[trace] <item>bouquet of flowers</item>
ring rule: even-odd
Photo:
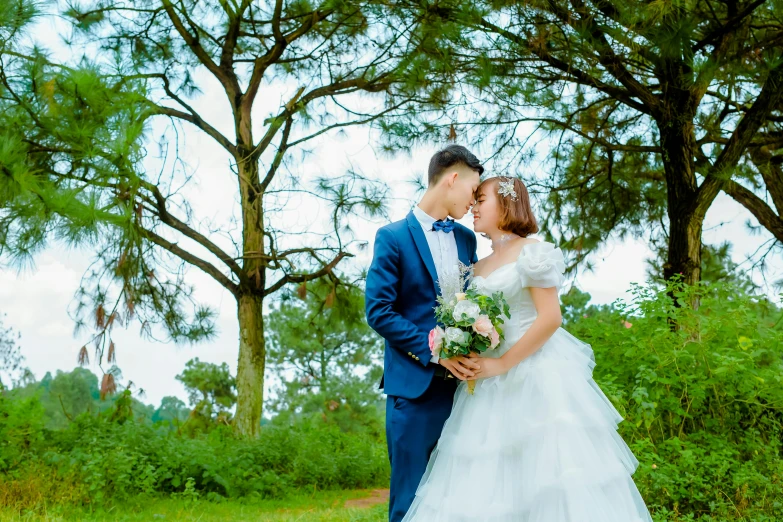
[[[432,353],[442,358],[449,358],[483,352],[496,348],[504,337],[502,327],[503,317],[510,318],[509,307],[500,291],[489,296],[483,295],[472,285],[465,290],[473,269],[460,264],[459,271],[444,278],[441,282],[441,292],[435,312],[438,325],[429,332],[429,345]],[[475,388],[475,380],[468,380],[468,393],[472,395]]]

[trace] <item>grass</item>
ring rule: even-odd
[[[292,522],[343,522],[384,522],[388,519],[386,503],[372,495],[370,490],[356,491],[320,492],[310,495],[303,495],[282,500],[237,501],[213,502],[198,500],[168,499],[141,499],[104,508],[78,508],[59,506],[42,507],[34,512],[20,513],[16,510],[0,507],[0,522],[42,521],[51,522],[81,521],[100,522],[197,521],[204,522],[217,521],[226,522],[249,521]],[[346,507],[346,503],[356,503],[356,499],[367,499],[358,504],[375,504],[367,507]]]
[[[255,521],[274,522],[384,522],[388,520],[387,499],[370,490],[345,491],[319,492],[308,495],[304,494],[280,500],[262,500],[252,501],[230,500],[215,502],[201,500],[138,498],[131,501],[101,508],[80,508],[57,505],[40,507],[33,512],[24,512],[0,505],[0,522],[69,522],[73,521],[98,522],[157,522],[178,521],[221,522]],[[690,517],[668,516],[660,513],[653,517],[657,522],[694,520]],[[756,519],[748,519],[738,514],[737,518],[708,519],[717,522],[748,522]]]

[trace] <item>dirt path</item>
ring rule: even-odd
[[[377,489],[371,491],[369,496],[356,499],[347,500],[343,506],[347,508],[367,508],[388,502],[389,496],[389,489]]]

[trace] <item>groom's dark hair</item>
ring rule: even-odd
[[[447,169],[456,165],[464,165],[482,175],[484,171],[483,167],[476,156],[463,146],[459,145],[450,145],[435,153],[432,157],[429,164],[428,175],[428,183],[430,187],[438,182],[441,176]]]

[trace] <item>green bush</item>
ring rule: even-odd
[[[743,520],[783,520],[783,331],[780,310],[764,298],[748,296],[732,285],[702,285],[694,289],[675,282],[666,289],[636,285],[632,303],[611,308],[586,308],[566,329],[594,347],[597,363],[595,378],[626,419],[619,430],[641,462],[635,480],[649,506],[656,511],[658,520]],[[701,304],[695,312],[688,304],[697,301]]]
[[[694,289],[675,284],[666,290],[647,285],[635,287],[632,303],[610,307],[591,307],[585,294],[564,297],[566,329],[594,347],[597,363],[594,377],[625,418],[619,429],[641,463],[634,477],[657,522],[744,520],[758,522],[783,521],[783,325],[781,310],[763,298],[750,296],[729,285],[703,285]],[[387,485],[389,472],[384,438],[373,430],[344,431],[326,415],[282,416],[263,427],[259,440],[237,439],[226,426],[189,437],[165,423],[131,420],[130,397],[115,397],[112,408],[100,414],[85,412],[62,430],[47,430],[44,409],[32,398],[11,389],[0,396],[0,504],[29,508],[55,503],[111,503],[143,494],[212,500],[285,497],[297,490],[359,488]],[[695,312],[688,304],[696,300],[701,304]]]
[[[68,484],[69,496],[82,503],[108,503],[139,495],[164,495],[201,497],[212,500],[247,497],[278,498],[291,494],[297,489],[347,489],[373,487],[387,483],[389,470],[384,441],[361,434],[349,434],[318,418],[304,419],[294,425],[283,426],[272,423],[264,427],[258,440],[237,439],[226,426],[192,438],[179,435],[166,426],[139,422],[120,422],[112,411],[100,416],[82,414],[65,430],[43,432],[40,426],[33,432],[40,436],[32,443],[3,445],[3,463],[14,457],[12,466],[6,466],[0,480],[0,498],[11,498],[19,508],[33,508],[45,495],[34,494],[18,497],[19,490],[37,491],[45,488],[52,495],[50,484],[41,484],[41,476]],[[20,419],[29,417],[9,399],[0,405],[7,409],[2,412]],[[16,491],[16,499],[8,491]]]
[[[29,453],[39,446],[43,441],[43,430],[44,422],[43,409],[39,402],[33,397],[15,400],[14,393],[6,390],[0,390],[0,475],[9,470],[15,469],[22,464]]]

